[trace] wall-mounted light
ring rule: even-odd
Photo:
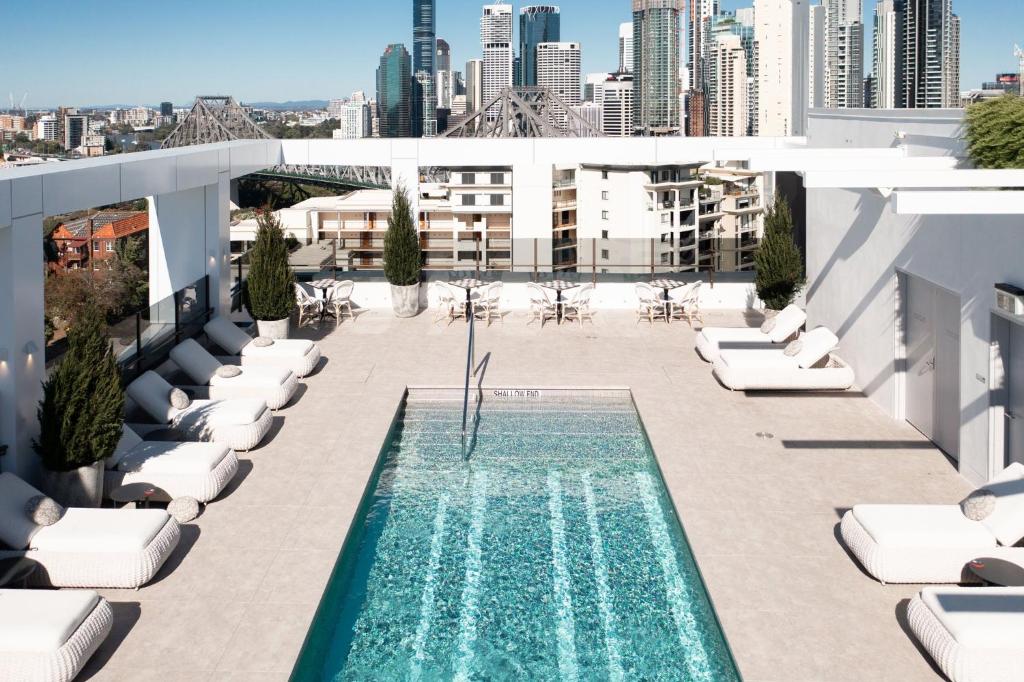
[[[24,345],[23,350],[25,354],[30,356],[36,353],[39,349],[35,341],[30,340]]]
[[[6,363],[9,357],[9,352],[7,348],[0,348],[0,363]]]

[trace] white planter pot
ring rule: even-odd
[[[287,339],[289,335],[289,328],[290,318],[284,318],[279,320],[258,320],[256,324],[259,336],[275,339]]]
[[[391,285],[391,299],[394,312],[397,317],[406,318],[415,316],[419,311],[419,294],[420,284],[416,284],[407,286],[401,286]]]
[[[69,471],[43,471],[44,485],[50,497],[65,507],[98,507],[102,504],[104,479],[104,462],[98,462],[92,465]]]

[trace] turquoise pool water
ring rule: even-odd
[[[383,453],[293,673],[292,680],[689,680],[727,682],[739,677],[630,396],[627,391],[549,392],[511,398],[491,392],[484,395],[470,457],[465,461],[461,449],[461,396],[439,392],[411,393]]]

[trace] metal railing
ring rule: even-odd
[[[463,406],[461,429],[461,433],[462,455],[464,460],[467,456],[467,434],[468,400],[470,385],[470,377],[476,375],[475,351],[475,314],[472,308],[471,304],[467,303],[468,331],[468,341]]]

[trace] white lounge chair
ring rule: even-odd
[[[746,327],[728,328],[722,327],[704,328],[697,334],[696,349],[700,356],[710,363],[717,360],[722,346],[728,349],[730,345],[746,347],[763,346],[768,349],[777,344],[782,344],[794,337],[806,322],[806,313],[796,305],[789,305],[760,327]]]
[[[1018,682],[1024,679],[1024,587],[926,587],[909,602],[907,616],[910,629],[944,674],[953,682]]]
[[[670,302],[661,297],[661,289],[656,289],[647,283],[639,282],[635,284],[635,291],[638,299],[637,318],[637,324],[640,320],[647,319],[652,325],[655,317],[664,318],[667,322],[670,318],[668,313]]]
[[[223,317],[215,317],[203,327],[208,337],[228,355],[239,357],[239,362],[243,367],[251,365],[268,365],[289,368],[299,378],[307,376],[315,369],[321,357],[321,352],[318,346],[310,340],[294,339],[275,340],[271,346],[256,346],[250,336],[228,319]]]
[[[593,312],[590,306],[590,301],[596,286],[592,283],[584,283],[571,298],[563,303],[563,320],[578,320],[583,327],[584,319],[593,323]]]
[[[136,588],[150,581],[178,543],[181,532],[176,521],[163,509],[67,508],[58,522],[48,526],[37,525],[25,513],[26,503],[41,492],[13,474],[6,472],[0,475],[0,541],[12,549],[0,551],[0,557],[25,556],[39,563],[42,569],[31,577],[33,583],[62,587]]]
[[[216,498],[238,471],[238,457],[231,448],[217,443],[193,442],[145,441],[130,427],[124,425],[122,437],[114,453],[106,462],[104,486],[107,497],[120,486],[138,483],[148,484],[166,493],[168,500],[186,496],[195,498],[199,503],[206,503]]]
[[[843,541],[867,572],[882,583],[957,583],[971,579],[964,567],[968,562],[981,556],[1024,561],[1024,548],[1014,547],[1024,536],[1024,465],[1013,463],[986,486],[997,498],[994,511],[982,521],[973,521],[964,515],[959,505],[900,505],[874,504],[856,505],[843,516],[840,527]]]
[[[300,283],[296,282],[294,287],[296,298],[296,305],[298,312],[298,319],[297,326],[302,327],[304,319],[307,321],[312,320],[319,320],[322,316],[325,309],[323,301],[310,294]]]
[[[170,357],[197,386],[208,387],[210,399],[257,398],[263,399],[272,410],[283,408],[292,398],[298,387],[298,379],[291,370],[281,367],[244,367],[239,375],[228,377],[219,376],[217,372],[224,365],[193,339],[187,339],[170,350]]]
[[[349,318],[355,320],[351,302],[351,297],[354,290],[354,281],[350,280],[345,280],[337,283],[329,290],[328,295],[324,303],[332,312],[336,320],[336,325],[341,322],[343,314],[347,311]]]
[[[671,319],[686,320],[691,327],[695,319],[703,323],[703,318],[699,303],[702,281],[697,281],[682,287],[670,294],[668,301],[669,315]]]
[[[723,385],[732,390],[846,390],[854,384],[854,374],[851,368],[831,352],[839,341],[832,332],[822,326],[800,337],[802,348],[796,355],[788,356],[782,348],[722,350],[713,366],[713,373]]]
[[[92,590],[22,590],[0,589],[0,679],[24,682],[71,682],[109,634],[113,623],[113,614],[109,603]]]
[[[128,385],[126,393],[157,422],[179,430],[191,439],[212,441],[223,444],[237,451],[248,451],[255,447],[269,431],[274,416],[263,399],[193,400],[185,409],[177,409],[170,403],[170,393],[173,387],[154,371],[148,371]]]

